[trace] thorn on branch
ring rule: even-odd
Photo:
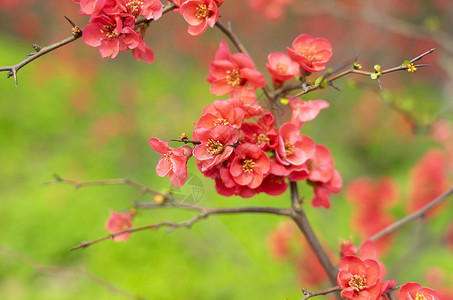
[[[71,20],[68,17],[64,16],[67,21],[72,25],[72,35],[76,37],[80,36],[82,32],[78,26]]]

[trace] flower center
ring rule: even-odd
[[[417,293],[415,299],[416,300],[426,300],[426,297],[422,294]]]
[[[209,139],[207,143],[207,152],[213,155],[217,155],[223,152],[224,147],[222,143],[218,141],[212,140],[214,139]]]
[[[281,63],[277,63],[276,68],[277,71],[281,73],[287,73],[288,65]]]
[[[257,138],[257,143],[255,143],[259,146],[263,144],[267,143],[271,140],[263,133],[259,134]]]
[[[253,169],[255,165],[255,161],[254,163],[253,159],[244,159],[242,163],[242,168],[245,173],[249,173],[253,172]],[[422,300],[421,298],[420,300]]]
[[[129,0],[127,4],[126,5],[130,13],[130,14],[134,15],[138,15],[139,12],[143,5],[143,1],[135,0]]]
[[[197,8],[196,9],[196,17],[200,19],[205,19],[210,16],[210,12],[208,11],[207,6],[206,4],[199,4]]]
[[[223,125],[229,125],[229,123],[226,119],[222,118],[218,118],[214,123],[214,126]]]
[[[289,156],[293,154],[294,152],[295,146],[287,140],[285,142],[285,152],[286,156]]]
[[[352,287],[353,287],[354,291],[358,293],[359,292],[364,289],[367,288],[366,284],[366,280],[365,275],[355,275],[349,280],[348,285]]]
[[[234,70],[230,70],[226,71],[227,75],[226,78],[226,82],[234,87],[237,87],[241,85],[241,79],[238,68]]]
[[[104,34],[108,38],[115,38],[119,36],[114,32],[116,26],[108,25],[104,25],[104,30],[100,29],[102,30],[100,32]]]

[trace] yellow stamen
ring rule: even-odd
[[[244,172],[249,173],[253,172],[253,169],[255,165],[255,161],[254,163],[253,159],[248,159],[244,160],[242,164],[243,164],[243,168],[242,166]]]
[[[207,145],[207,150],[210,154],[215,155],[217,155],[223,152],[224,146],[221,142],[213,140],[214,139],[209,139]]]
[[[355,275],[349,280],[348,285],[352,287],[353,287],[354,291],[358,293],[359,292],[362,290],[367,288],[365,275]]]
[[[286,156],[289,156],[293,154],[294,152],[295,146],[287,140],[285,142],[285,152]]]
[[[237,87],[241,85],[242,78],[240,77],[239,70],[237,69],[233,70],[229,70],[227,71],[226,82],[234,87]]]

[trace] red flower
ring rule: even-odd
[[[210,65],[210,72],[206,80],[211,84],[210,89],[211,93],[220,96],[229,94],[236,88],[251,86],[252,90],[255,90],[266,85],[265,79],[261,73],[255,69],[255,65],[251,58],[245,54],[239,53],[231,54],[226,42],[222,40],[222,41],[214,59]]]
[[[212,129],[200,127],[194,130],[194,137],[202,143],[196,146],[193,152],[193,156],[200,162],[198,166],[202,172],[204,172],[228,159],[228,157],[232,154],[234,149],[233,145],[238,141],[238,130],[232,127],[225,125],[218,125]]]
[[[135,21],[133,17],[127,17],[123,19],[121,15],[109,16],[102,15],[104,16],[96,16],[91,18],[90,23],[83,30],[83,38],[85,43],[93,47],[99,47],[99,50],[103,58],[111,57],[112,59],[116,57],[120,51],[125,51],[128,49],[133,49],[137,47],[141,38],[134,29],[134,23]]]
[[[315,145],[313,141],[307,136],[299,134],[299,129],[292,123],[284,123],[280,128],[279,132],[278,143],[277,147],[276,152],[277,161],[286,166],[293,165],[298,166],[304,163],[313,156],[315,149]]]
[[[292,115],[291,122],[295,124],[299,128],[301,128],[305,122],[313,120],[319,114],[320,110],[326,108],[330,106],[329,103],[323,100],[315,100],[303,101],[297,98],[290,99],[289,105],[292,111]]]
[[[330,208],[330,195],[331,193],[335,194],[339,193],[343,185],[341,176],[337,170],[334,170],[332,178],[327,182],[309,182],[314,185],[314,198],[311,199],[311,202],[314,207],[320,207],[322,206],[326,208]]]
[[[152,19],[156,20],[160,18],[162,15],[163,8],[162,3],[158,0],[116,0],[123,12],[132,15],[136,18],[142,15],[148,20]]]
[[[247,142],[254,144],[264,151],[277,148],[278,139],[278,130],[274,127],[275,119],[272,113],[268,112],[259,119],[257,123],[244,123],[241,128],[245,135],[244,140]]]
[[[247,143],[238,146],[235,151],[236,156],[232,162],[230,168],[230,172],[237,184],[241,185],[245,185],[252,189],[257,188],[262,183],[264,175],[269,171],[270,165],[269,159],[266,153],[253,144]]]
[[[332,53],[332,49],[331,45],[327,39],[321,38],[314,38],[307,34],[302,34],[295,39],[292,44],[292,48],[287,47],[287,51],[290,57],[296,62],[305,70],[311,73],[321,71],[325,69],[325,64],[331,59]]]
[[[411,170],[410,177],[410,188],[408,210],[412,212],[417,210],[424,206],[444,192],[447,186],[447,180],[446,176],[447,168],[446,169],[447,161],[445,153],[436,149],[432,149],[425,154],[415,167]],[[440,206],[439,206],[427,212],[427,216],[431,216],[438,211]]]
[[[109,219],[106,221],[105,225],[106,229],[109,233],[114,234],[121,232],[128,229],[132,227],[132,219],[134,215],[132,212],[119,213],[111,211]],[[124,233],[117,235],[113,238],[115,241],[126,241],[130,238],[130,233]]]
[[[286,6],[290,5],[294,0],[248,0],[249,6],[253,9],[263,14],[267,19],[274,20],[281,19],[284,15]]]
[[[355,256],[344,256],[339,261],[339,273],[337,277],[337,283],[342,290],[341,294],[344,298],[352,300],[376,300],[380,298],[381,293],[379,276],[380,274],[378,263],[374,260],[369,259],[363,260]]]
[[[103,8],[105,4],[106,0],[72,0],[75,2],[80,4],[80,7],[79,14],[84,15],[91,15],[100,13]],[[112,2],[113,0],[109,1]]]
[[[184,145],[176,149],[168,146],[168,142],[162,141],[156,138],[149,139],[150,146],[157,152],[164,155],[160,159],[156,167],[156,172],[158,176],[163,177],[169,175],[170,182],[177,188],[181,187],[186,181],[188,177],[187,166],[187,160],[191,157],[192,153],[192,148],[186,145]]]
[[[196,128],[201,127],[209,128],[211,129],[219,125],[228,125],[238,129],[241,127],[244,117],[243,102],[238,99],[220,99],[215,101],[210,105],[206,107],[203,111],[203,115],[195,126]]]
[[[268,61],[266,65],[267,68],[272,77],[273,82],[275,87],[280,87],[284,81],[288,81],[295,77],[300,75],[300,70],[299,65],[295,62],[287,55],[281,52],[275,52],[277,53],[272,53],[268,55]]]
[[[263,109],[259,104],[256,98],[256,93],[252,90],[244,86],[235,89],[232,91],[230,96],[231,98],[235,98],[241,100],[243,103],[243,109],[245,114],[244,119],[248,119],[259,116],[263,114]]]
[[[407,282],[401,287],[398,295],[398,299],[401,300],[440,300],[440,297],[438,293],[434,290],[430,288],[425,287],[421,287],[421,285],[417,283],[413,282]]]
[[[219,14],[217,5],[214,0],[188,0],[181,4],[179,11],[189,25],[188,29],[188,33],[194,36],[200,35],[206,31],[208,25],[212,28],[217,21]]]

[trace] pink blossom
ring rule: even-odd
[[[259,119],[257,123],[244,123],[241,128],[241,129],[245,135],[244,137],[244,141],[254,144],[264,151],[277,148],[278,139],[278,130],[274,127],[275,119],[271,112],[265,114]]]
[[[276,152],[277,161],[286,166],[293,165],[298,166],[304,163],[313,156],[315,149],[315,145],[312,139],[305,135],[300,134],[299,129],[292,123],[285,123],[280,127],[278,140],[278,144]]]
[[[192,153],[192,148],[186,145],[184,145],[176,149],[168,146],[168,142],[162,141],[156,138],[149,139],[150,146],[157,152],[163,155],[160,159],[156,167],[156,172],[158,176],[163,177],[169,175],[169,178],[172,185],[178,188],[184,185],[188,177],[187,166],[187,160],[191,157]]]
[[[219,14],[218,10],[217,5],[214,0],[188,0],[181,4],[179,11],[189,25],[188,29],[188,33],[194,36],[198,36],[205,32],[208,26],[213,27],[217,21]]]
[[[144,26],[140,26],[139,31],[138,29],[139,39],[138,44],[136,48],[132,49],[131,51],[135,59],[138,61],[142,60],[148,63],[153,63],[154,61],[154,54],[152,48],[147,45],[146,44],[143,39],[145,34],[146,30]]]
[[[225,125],[220,125],[211,129],[202,127],[196,128],[193,135],[193,136],[202,143],[196,146],[193,152],[193,156],[200,162],[199,167],[202,173],[204,172],[228,159],[228,157],[234,152],[234,145],[238,139],[238,130],[232,127]]]
[[[245,114],[244,119],[248,119],[259,116],[263,114],[263,109],[259,104],[256,98],[256,93],[252,90],[244,86],[234,89],[231,93],[231,98],[235,98],[241,100],[243,103],[243,109]]]
[[[134,214],[130,212],[120,213],[114,212],[116,211],[111,211],[109,219],[106,221],[105,226],[106,229],[109,233],[114,234],[121,232],[128,229],[132,227],[132,219]],[[113,239],[116,241],[126,241],[130,238],[130,233],[123,233],[118,235],[115,235]]]
[[[342,179],[338,171],[334,170],[332,178],[328,182],[322,183],[324,182],[309,182],[313,185],[314,193],[314,198],[311,199],[311,202],[314,207],[319,207],[330,208],[330,194],[336,194],[340,192],[343,184]]]
[[[80,4],[80,7],[79,14],[88,16],[90,15],[94,15],[100,13],[103,8],[105,4],[106,0],[72,0],[75,2]]]
[[[256,11],[264,15],[267,19],[274,20],[281,19],[284,15],[286,6],[290,5],[294,0],[248,0],[249,6]]]
[[[91,18],[89,25],[85,26],[83,33],[83,38],[85,43],[93,47],[99,47],[99,50],[103,58],[111,57],[112,59],[116,57],[120,51],[125,51],[128,49],[133,49],[137,47],[141,38],[134,29],[134,18],[130,17],[126,17],[123,21],[121,15],[110,16],[102,16],[96,16]]]
[[[241,127],[244,117],[243,102],[238,99],[218,99],[208,106],[203,110],[203,115],[200,119],[195,125],[196,128],[201,127],[209,128],[211,129],[219,125],[229,125],[233,127],[238,129]]]
[[[299,65],[295,62],[287,55],[281,52],[276,52],[268,55],[268,61],[266,65],[267,68],[272,77],[273,82],[275,87],[279,87],[284,83],[282,82],[288,81],[295,77],[300,75],[300,69]]]
[[[302,34],[295,39],[292,44],[292,48],[287,47],[287,51],[290,57],[302,67],[306,71],[311,73],[321,71],[325,69],[325,64],[331,59],[332,53],[332,49],[331,45],[327,39],[321,38],[314,38],[307,34]]]
[[[269,159],[266,153],[253,144],[245,143],[238,146],[235,150],[236,157],[232,162],[230,168],[230,172],[236,182],[240,185],[245,185],[252,189],[257,188],[262,183],[264,175],[269,171],[270,165]]]
[[[302,127],[304,123],[313,120],[319,114],[320,110],[326,108],[330,106],[329,103],[323,100],[314,100],[304,101],[298,98],[294,98],[290,100],[289,105],[292,111],[292,115],[291,122],[295,124],[298,128]]]
[[[210,72],[206,80],[211,84],[210,89],[211,93],[219,96],[231,94],[235,88],[250,86],[253,91],[260,87],[264,87],[266,83],[264,76],[255,68],[255,65],[251,58],[245,54],[239,53],[231,54],[226,42],[222,39],[214,60],[210,63]]]
[[[156,20],[160,18],[162,15],[163,8],[162,3],[158,0],[116,0],[118,4],[121,8],[124,13],[132,15],[136,18],[142,15],[148,20],[152,19]]]

